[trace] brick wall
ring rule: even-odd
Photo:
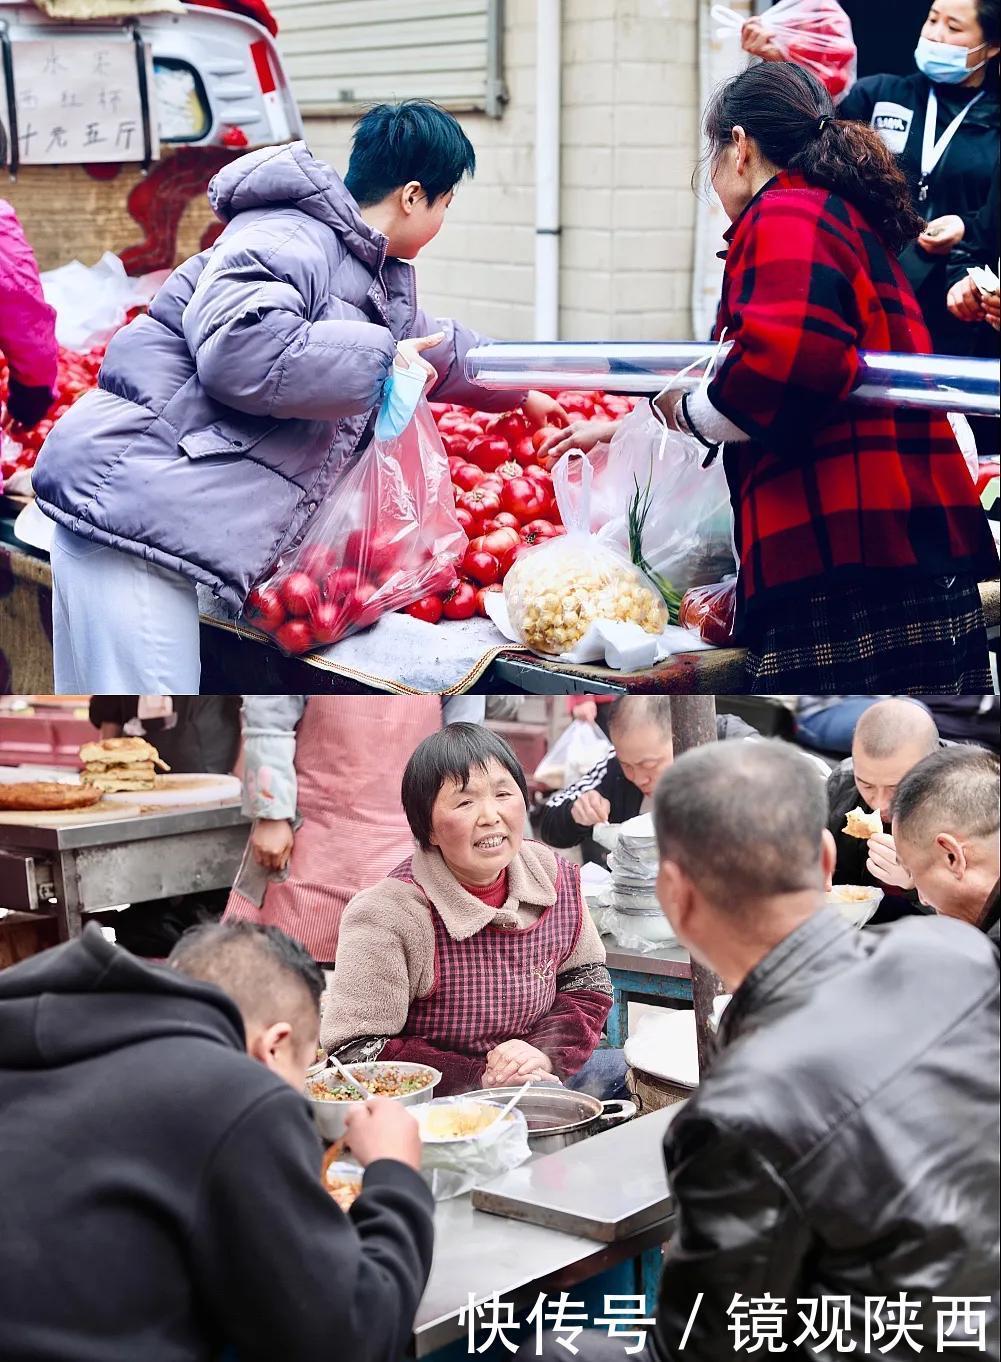
[[[566,339],[688,338],[691,329],[690,296],[695,207],[689,179],[698,150],[697,0],[564,0],[563,66],[561,335]],[[535,0],[506,0],[505,73],[510,99],[501,120],[464,114],[462,122],[477,151],[476,179],[460,188],[439,238],[422,254],[417,266],[423,302],[441,315],[455,315],[497,338],[530,339],[533,325],[534,268]],[[351,120],[313,118],[306,125],[312,151],[341,168],[347,165]]]

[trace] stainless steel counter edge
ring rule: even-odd
[[[0,847],[57,851],[105,846],[176,835],[198,830],[228,827],[251,822],[244,815],[239,804],[226,805],[190,806],[159,810],[133,817],[58,827],[45,827],[26,824],[0,824]]]

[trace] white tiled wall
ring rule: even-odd
[[[561,335],[565,339],[688,338],[695,201],[689,184],[698,149],[697,0],[564,0],[563,66]],[[477,151],[476,179],[460,188],[442,232],[417,262],[423,304],[442,315],[455,315],[499,339],[532,338],[534,275],[534,106],[535,0],[506,0],[505,71],[510,101],[501,120],[466,114],[461,120]],[[346,166],[351,120],[309,120],[306,134],[314,151],[340,168]]]

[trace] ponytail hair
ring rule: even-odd
[[[916,238],[926,224],[913,205],[909,183],[878,134],[861,123],[838,120],[828,90],[809,72],[790,62],[767,62],[753,65],[719,87],[706,110],[704,126],[710,160],[720,153],[730,141],[733,128],[739,126],[756,142],[762,154],[773,166],[802,174],[809,182],[825,187],[854,204],[894,254]]]

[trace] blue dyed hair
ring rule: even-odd
[[[345,184],[358,204],[364,207],[380,202],[394,190],[412,181],[420,182],[430,204],[451,191],[465,175],[473,176],[475,169],[475,152],[455,117],[433,103],[419,100],[410,100],[397,104],[380,104],[369,110],[356,124]]]

